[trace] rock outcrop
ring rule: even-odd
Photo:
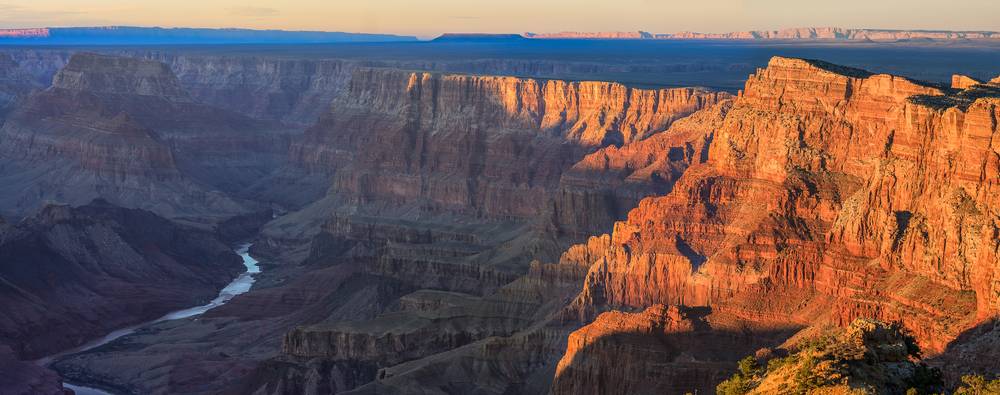
[[[745,88],[715,132],[705,163],[692,165],[665,196],[644,199],[614,230],[609,238],[591,239],[585,259],[591,267],[582,292],[567,312],[586,322],[605,309],[634,309],[663,303],[708,307],[716,314],[736,314],[754,322],[776,322],[804,326],[822,322],[845,325],[862,316],[901,322],[930,354],[940,353],[965,330],[997,313],[996,296],[998,212],[1000,161],[994,141],[1000,108],[1000,86],[979,84],[960,91],[888,75],[878,75],[816,61],[776,57],[748,80]]]
[[[911,325],[921,340],[943,345],[936,337],[952,338],[976,316],[962,313],[978,305],[980,316],[992,314],[988,281],[977,277],[992,278],[994,246],[989,209],[996,198],[990,190],[996,176],[988,136],[994,133],[995,98],[981,98],[955,107],[933,105],[963,96],[897,77],[872,74],[813,61],[777,58],[748,81],[746,90],[730,110],[709,151],[709,161],[686,172],[668,196],[644,200],[614,231],[611,251],[624,247],[615,257],[605,256],[613,265],[597,267],[580,300],[615,306],[642,306],[647,303],[681,303],[689,305],[715,305],[756,287],[806,288],[844,300],[843,315],[878,313],[928,321]],[[662,279],[631,277],[632,270],[649,271],[649,264],[663,274]],[[910,287],[938,289],[937,302],[912,293]],[[870,278],[845,289],[848,273],[865,273]],[[966,165],[949,165],[946,158],[961,147]],[[927,284],[896,280],[897,273],[918,276]],[[943,239],[965,239],[970,244],[945,246]],[[867,294],[892,295],[892,303]],[[925,330],[932,321],[942,325],[934,331]],[[871,261],[878,262],[877,268],[860,269]],[[938,262],[934,270],[919,262]],[[969,232],[960,237],[951,232]]]
[[[611,228],[616,220],[623,217],[644,197],[662,195],[669,193],[675,182],[691,165],[706,161],[708,150],[714,135],[732,104],[730,100],[723,100],[674,123],[665,131],[620,147],[610,146],[586,156],[563,174],[556,197],[553,201],[552,213],[557,233],[573,235],[582,239],[594,234],[600,234]]]

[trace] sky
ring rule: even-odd
[[[1000,30],[1000,0],[607,0],[243,0],[30,0],[0,0],[0,28],[120,25],[178,27],[239,27],[243,28],[393,33],[430,37],[445,32],[471,32],[504,33],[573,31],[643,31],[666,33],[682,31],[719,32],[813,26],[873,28],[965,30]]]

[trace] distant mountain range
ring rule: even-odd
[[[386,34],[335,32],[235,29],[137,27],[125,26],[110,26],[106,27],[80,27],[0,29],[0,45],[159,45],[216,44],[286,44],[419,41],[416,37]],[[811,27],[776,30],[763,30],[717,33],[682,32],[676,33],[653,33],[642,31],[608,32],[577,32],[502,34],[464,33],[446,33],[432,41],[437,42],[489,42],[531,39],[630,39],[653,40],[691,39],[742,40],[804,40],[827,41],[943,41],[966,40],[1000,40],[1000,32],[983,31],[853,29],[829,27]]]
[[[866,29],[853,29],[829,27],[812,27],[808,28],[795,28],[779,30],[764,30],[723,33],[708,33],[686,32],[658,34],[641,31],[627,32],[570,32],[548,33],[525,33],[524,37],[539,39],[710,39],[733,40],[823,40],[846,41],[888,41],[911,40],[1000,40],[1000,32],[982,31],[906,30]]]
[[[56,28],[0,29],[0,44],[88,45],[152,45],[175,44],[290,44],[315,43],[417,41],[417,37],[379,34],[332,32],[235,29],[179,28],[111,26],[107,27],[76,27]]]

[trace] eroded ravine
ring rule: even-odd
[[[234,250],[241,258],[246,271],[242,273],[220,291],[218,296],[208,303],[203,305],[175,311],[168,313],[157,319],[114,331],[100,338],[76,348],[38,360],[39,365],[47,366],[57,359],[70,355],[85,352],[105,345],[125,336],[129,335],[144,327],[161,322],[195,317],[224,304],[236,296],[248,292],[255,281],[255,275],[261,271],[257,260],[250,255],[249,250],[252,244],[247,243],[240,245]],[[65,381],[64,388],[70,389],[79,395],[108,395],[112,392]]]

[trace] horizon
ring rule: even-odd
[[[0,4],[0,27],[7,29],[118,26],[142,27],[268,30],[365,33],[402,35],[430,38],[445,33],[479,33],[634,32],[672,33],[681,32],[716,33],[757,30],[777,30],[802,27],[829,27],[886,30],[985,31],[1000,31],[1000,22],[991,16],[1000,14],[1000,3],[984,3],[973,0],[959,0],[946,4],[923,1],[889,0],[874,4],[861,0],[848,0],[835,5],[819,4],[801,4],[793,0],[720,0],[695,4],[675,4],[652,0],[623,0],[612,5],[594,0],[554,0],[539,4],[525,0],[513,0],[502,3],[470,4],[457,0],[426,0],[418,3],[399,0],[389,0],[375,4],[339,1],[332,4],[311,0],[286,3],[268,0],[247,2],[224,0],[208,5],[190,0],[152,1],[138,7],[119,0],[98,0],[82,4],[69,0],[39,0],[30,5]],[[859,8],[866,9],[865,13],[852,12]]]
[[[720,34],[753,31],[782,31],[798,29],[823,29],[827,28],[853,30],[916,32],[989,33],[1000,33],[1000,29],[995,30],[983,29],[940,29],[902,28],[855,27],[847,26],[793,26],[759,29],[719,31],[703,31],[689,30],[661,31],[640,29],[620,30],[552,30],[500,31],[495,32],[473,31],[443,31],[426,35],[409,34],[386,31],[382,32],[364,31],[292,29],[270,28],[259,28],[240,26],[187,26],[181,25],[173,26],[151,25],[63,25],[61,26],[1,27],[0,31],[32,30],[49,29],[96,29],[127,28],[175,30],[237,30],[267,32],[266,31],[296,33],[333,33],[381,35],[404,37],[414,37],[421,40],[428,40],[451,34],[458,35],[518,35],[523,36],[528,34],[591,33],[640,33],[663,34],[689,33],[704,34]]]

